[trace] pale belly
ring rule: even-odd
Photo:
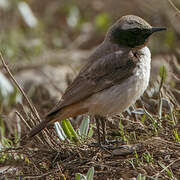
[[[147,86],[148,85],[143,85],[144,81],[135,79],[133,76],[132,78],[130,78],[125,82],[119,85],[114,86],[104,91],[100,92],[93,96],[90,100],[90,106],[89,113],[92,114],[97,114],[106,116],[107,115],[115,115],[123,112],[124,111],[138,99],[143,93]]]
[[[130,77],[122,83],[118,85],[115,85],[91,96],[88,101],[89,109],[89,114],[97,114],[105,116],[110,115],[108,116],[115,115],[121,113],[134,103],[135,103],[137,99],[139,99],[142,94],[143,94],[147,87],[149,82],[150,72],[150,63],[151,59],[149,54],[149,56],[144,56],[134,71],[134,75]]]

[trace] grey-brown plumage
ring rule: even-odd
[[[111,115],[123,112],[127,108],[139,98],[147,87],[149,81],[150,63],[151,59],[149,49],[145,47],[149,36],[156,31],[165,30],[165,28],[153,28],[146,22],[142,19],[136,16],[128,15],[130,16],[124,16],[111,27],[108,32],[105,39],[102,43],[89,58],[88,62],[82,69],[70,86],[66,90],[59,103],[47,114],[46,118],[29,133],[29,137],[33,137],[35,135],[41,130],[45,128],[48,124],[78,115],[87,113],[87,114],[104,116]]]

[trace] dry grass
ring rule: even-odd
[[[122,149],[110,150],[107,151],[100,148],[91,146],[92,142],[97,141],[93,138],[89,138],[77,144],[74,143],[62,142],[58,140],[56,133],[53,129],[43,131],[40,135],[36,136],[32,141],[29,141],[27,145],[23,146],[18,142],[8,148],[1,149],[1,167],[7,167],[7,170],[2,173],[2,178],[15,179],[19,178],[28,179],[70,179],[75,176],[75,173],[80,173],[85,174],[90,167],[95,167],[95,173],[94,180],[99,178],[104,179],[120,179],[118,178],[128,179],[136,177],[140,174],[150,179],[156,178],[169,179],[180,179],[180,158],[179,132],[180,108],[172,93],[169,85],[163,83],[165,77],[165,71],[163,69],[159,86],[153,94],[151,89],[155,89],[153,84],[144,95],[142,99],[136,103],[135,109],[139,108],[142,113],[144,108],[144,115],[133,114],[125,113],[121,116],[117,116],[113,117],[113,121],[108,121],[108,139],[118,139],[121,143],[114,145],[117,146],[124,144],[134,145],[135,151],[127,155],[118,155]],[[31,112],[35,110],[33,104],[25,109],[21,106],[17,112],[16,112],[21,120],[31,129],[39,116]],[[14,78],[4,61],[3,62],[4,66],[11,76],[12,80]],[[16,85],[20,88],[17,82]],[[20,91],[24,94],[23,90]]]
[[[161,66],[155,64],[155,57],[153,62],[159,75],[159,68],[161,68],[161,76],[157,75],[153,67],[152,74],[156,78],[151,80],[149,87],[141,99],[137,101],[130,111],[108,119],[107,124],[108,139],[112,140],[116,139],[121,141],[113,146],[129,145],[134,147],[134,152],[124,155],[119,155],[122,149],[110,150],[104,150],[97,147],[93,147],[92,143],[96,141],[96,126],[94,129],[94,134],[92,138],[87,138],[77,143],[72,143],[67,140],[63,142],[58,139],[56,132],[52,127],[46,129],[41,133],[23,146],[19,139],[20,135],[9,130],[21,127],[20,130],[21,137],[35,125],[39,122],[43,114],[55,103],[49,89],[56,89],[52,92],[60,97],[61,91],[56,82],[53,84],[53,78],[49,80],[48,89],[43,85],[35,87],[35,84],[29,84],[36,88],[29,99],[27,96],[28,91],[24,92],[20,85],[14,80],[16,79],[9,70],[8,66],[14,68],[13,71],[16,75],[21,71],[25,71],[35,69],[40,72],[42,66],[67,64],[79,68],[80,60],[84,60],[89,54],[89,52],[81,49],[90,49],[102,40],[103,36],[94,31],[90,33],[74,32],[68,29],[67,24],[58,22],[64,22],[66,15],[56,12],[58,1],[53,1],[52,6],[49,1],[43,4],[45,8],[38,9],[39,3],[32,0],[31,4],[37,16],[45,14],[44,10],[50,5],[52,14],[47,15],[52,21],[47,26],[43,33],[46,34],[46,44],[50,46],[45,51],[43,55],[41,54],[35,59],[38,61],[24,62],[19,63],[15,62],[11,63],[7,66],[4,61],[0,67],[7,76],[14,82],[23,97],[23,103],[15,106],[5,107],[1,106],[0,109],[4,116],[0,115],[1,140],[0,161],[0,179],[74,179],[76,173],[86,174],[90,167],[95,167],[95,172],[94,179],[118,179],[123,178],[123,180],[134,178],[141,174],[148,179],[160,179],[167,180],[172,179],[176,180],[180,179],[180,97],[180,60],[180,52],[178,47],[180,30],[179,23],[179,11],[176,7],[180,1],[165,1],[161,4],[154,0],[150,2],[137,0],[117,1],[93,1],[85,2],[79,0],[76,5],[80,8],[82,14],[90,21],[99,12],[108,11],[114,19],[122,15],[129,13],[139,15],[150,21],[154,24],[167,24],[172,30],[168,31],[164,37],[158,36],[150,44],[153,54],[158,54],[157,61],[164,62],[167,66],[165,71]],[[53,36],[49,33],[49,29],[54,32],[57,28],[62,29],[69,35],[62,37],[65,49],[58,52],[51,49]],[[73,123],[74,127],[79,128],[79,121],[84,117],[77,117]],[[12,24],[22,24],[18,16],[14,16]],[[71,81],[71,77],[61,79],[66,85]],[[11,28],[7,18],[2,26]],[[85,37],[86,42],[78,40]],[[91,7],[94,11],[87,11]],[[74,43],[69,45],[72,39]],[[43,16],[45,21],[47,16]],[[94,26],[94,22],[90,25]],[[34,76],[38,76],[37,72]],[[120,12],[119,7],[122,7]],[[154,18],[149,18],[153,15]]]

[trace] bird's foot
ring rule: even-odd
[[[99,147],[103,150],[109,153],[113,156],[126,156],[132,154],[133,154],[133,153],[138,151],[137,147],[133,145],[127,145],[115,146],[117,147],[110,145],[100,145]]]
[[[135,152],[136,151],[138,151],[138,148],[136,146],[132,145],[125,145],[115,146],[111,144],[110,144],[93,143],[89,145],[92,147],[98,147],[103,150],[108,152],[109,153],[114,156],[124,156],[129,155]]]
[[[135,145],[122,145],[120,146],[114,147],[112,153],[112,155],[118,156],[122,156],[129,155],[133,153],[138,151],[138,147]]]

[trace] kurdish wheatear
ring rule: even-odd
[[[32,129],[28,135],[29,139],[38,133],[50,124],[70,117],[74,117],[78,115],[85,114],[94,115],[97,124],[98,136],[98,142],[100,146],[99,120],[101,120],[104,135],[103,139],[105,142],[105,124],[104,117],[115,115],[123,112],[139,98],[145,91],[148,85],[150,76],[151,58],[150,50],[146,46],[150,35],[158,31],[167,30],[163,27],[153,27],[141,18],[133,15],[127,15],[120,18],[115,24],[110,27],[104,40],[95,50],[93,54],[89,57],[88,61],[71,84],[67,89],[59,102],[47,115],[43,121]]]

